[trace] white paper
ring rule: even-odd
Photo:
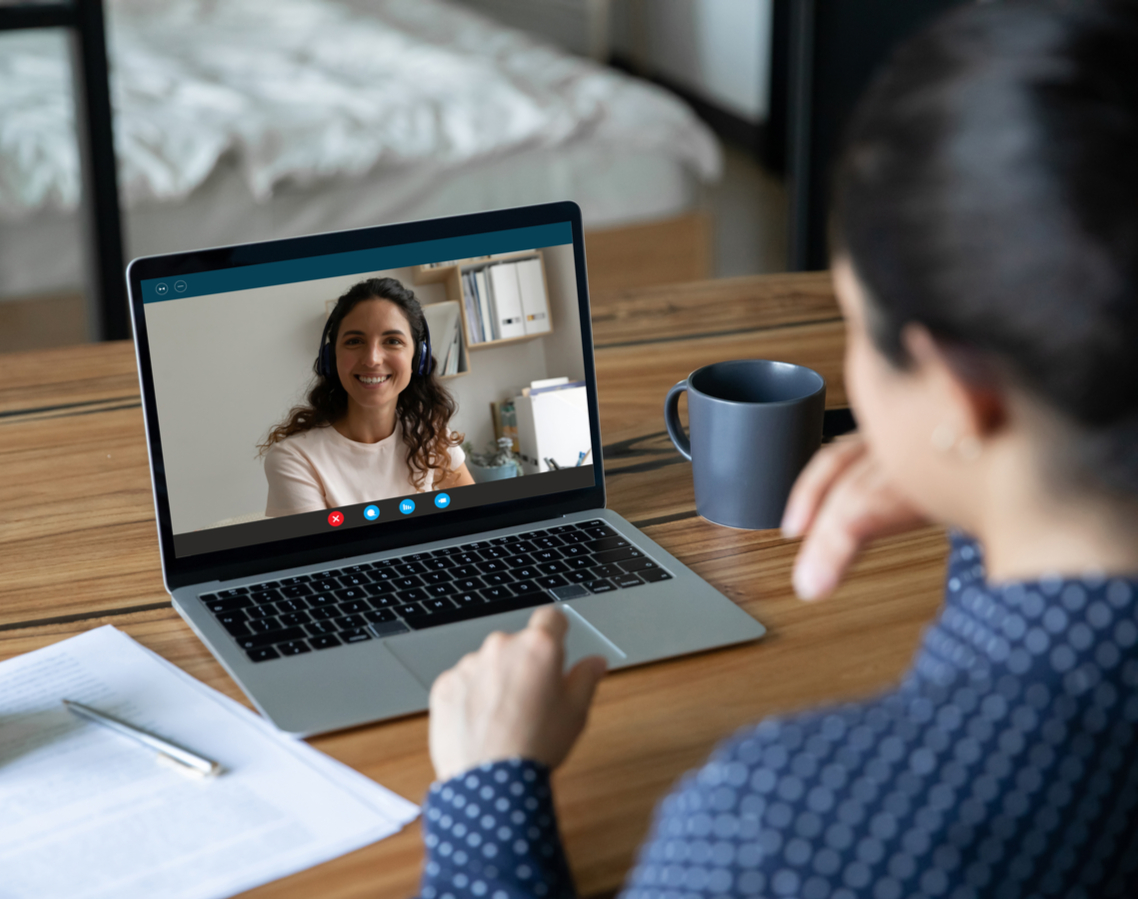
[[[520,296],[523,309],[525,334],[529,335],[547,333],[552,331],[541,258],[521,260],[517,266]]]
[[[417,815],[417,807],[303,742],[282,734],[260,717],[175,668],[112,627],[107,626],[0,664],[0,896],[225,897],[319,863],[393,834]],[[227,773],[212,780],[193,779],[156,764],[154,752],[66,711],[59,702],[65,697],[113,714],[224,764]]]

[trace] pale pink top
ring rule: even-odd
[[[268,484],[266,516],[280,516],[369,502],[419,492],[412,483],[400,426],[398,422],[392,435],[376,443],[360,443],[346,438],[331,426],[319,427],[287,438],[272,445],[265,456],[265,471]],[[461,447],[452,446],[450,450],[452,470],[464,464],[465,455]],[[432,491],[435,474],[432,470],[423,491]]]

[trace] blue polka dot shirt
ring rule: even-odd
[[[1138,581],[1092,577],[987,586],[977,544],[954,536],[944,606],[900,686],[875,700],[761,722],[722,744],[703,768],[686,776],[657,809],[654,825],[624,888],[625,896],[895,897],[900,896],[1135,896],[1138,886]],[[431,788],[423,813],[427,858],[422,886],[423,896],[564,897],[574,893],[553,810],[548,770],[532,761],[512,760],[482,767]]]

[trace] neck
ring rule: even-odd
[[[981,503],[982,511],[974,530],[985,549],[985,564],[990,582],[1032,581],[1046,575],[1079,577],[1091,574],[1138,576],[1138,502],[1109,495],[1106,491],[1074,485],[1058,489],[1052,469],[1026,446],[1019,452],[1004,452],[987,461],[983,480],[987,488]]]
[[[396,421],[396,406],[394,402],[381,408],[363,408],[349,398],[348,409],[344,416],[332,425],[344,437],[360,443],[376,443],[390,437],[394,430]]]

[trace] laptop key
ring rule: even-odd
[[[508,571],[508,565],[504,560],[494,559],[475,564],[475,567],[479,573],[484,575],[496,572]]]
[[[471,591],[452,595],[451,598],[456,604],[463,607],[485,603],[479,591]]]
[[[426,566],[421,563],[415,562],[395,565],[395,569],[398,574],[402,576],[418,575],[427,571]]]
[[[577,558],[590,556],[592,552],[589,548],[580,544],[574,544],[561,548],[559,551],[563,558]]]
[[[321,593],[305,598],[309,608],[326,607],[338,603],[338,599],[332,593]]]
[[[398,577],[391,582],[397,590],[403,591],[415,588],[422,587],[425,583],[422,579],[417,576],[406,576],[402,577]]]
[[[543,574],[536,566],[523,566],[518,568],[511,570],[515,578],[527,580],[531,579],[535,579],[539,577]]]
[[[448,598],[442,597],[433,598],[423,602],[422,605],[432,614],[448,610],[454,609],[457,605]]]
[[[576,569],[564,573],[564,577],[571,583],[585,583],[594,580],[592,572],[588,569]]]
[[[335,591],[334,595],[340,602],[360,601],[364,599],[366,595],[365,591],[359,587],[349,587]]]
[[[334,591],[340,588],[341,584],[336,580],[328,578],[324,578],[312,582],[312,588],[316,591],[321,593]]]
[[[396,593],[393,592],[371,597],[370,602],[373,607],[380,607],[387,608],[399,605],[401,601],[397,597]]]
[[[431,584],[424,588],[429,598],[448,597],[455,591],[453,585],[445,582],[440,584]]]
[[[643,557],[619,562],[618,567],[626,572],[636,572],[647,569],[658,568],[657,564],[651,560]]]
[[[459,565],[464,566],[468,566],[483,561],[483,557],[479,554],[474,552],[462,552],[452,557],[453,561]]]
[[[350,588],[357,587],[361,587],[370,583],[371,579],[368,575],[361,573],[349,573],[339,579],[346,587]]]
[[[258,634],[266,633],[278,629],[280,625],[275,617],[268,617],[249,620],[246,624],[249,631]]]
[[[346,629],[340,633],[339,638],[345,643],[357,643],[372,639],[372,634],[363,626],[356,628]]]
[[[290,641],[303,639],[308,637],[301,627],[292,627],[272,631],[261,634],[255,634],[244,637],[238,639],[239,645],[246,650]]]
[[[428,585],[444,584],[450,582],[452,578],[451,573],[444,571],[430,571],[422,576]]]
[[[286,585],[281,588],[281,593],[287,598],[300,598],[308,595],[313,592],[307,584],[294,584],[292,585]]]
[[[511,555],[505,559],[510,568],[515,568],[532,565],[534,564],[534,558],[529,554],[524,553]]]
[[[241,637],[251,634],[243,618],[235,618],[241,614],[239,612],[234,614],[228,614],[219,617],[219,621],[229,634],[235,637]]]
[[[425,589],[421,588],[412,589],[398,592],[395,596],[400,603],[405,604],[418,602],[429,598]]]
[[[325,649],[341,645],[341,641],[333,634],[316,636],[309,639],[311,646],[316,649]]]
[[[545,588],[550,588],[563,586],[569,583],[566,579],[559,575],[544,575],[536,579],[538,586]]]
[[[256,604],[263,604],[272,602],[283,598],[283,596],[278,590],[265,590],[261,591],[253,591],[250,595],[253,600]]]
[[[339,607],[345,614],[356,614],[365,612],[371,609],[371,604],[365,600],[364,599],[341,602]]]
[[[389,609],[368,610],[363,616],[368,623],[377,624],[388,622],[396,621],[398,617]]]
[[[278,617],[281,624],[287,627],[306,624],[311,621],[311,617],[306,612],[300,611],[301,612],[285,613]]]
[[[208,601],[207,605],[211,612],[217,614],[221,614],[253,606],[254,602],[248,596],[242,595],[230,598]]]
[[[594,568],[594,573],[600,578],[609,578],[614,577],[623,573],[621,569],[615,565],[599,565]]]
[[[626,588],[640,585],[644,583],[638,575],[632,573],[617,576],[614,580],[617,585],[622,588]]]
[[[250,592],[248,587],[238,587],[229,589],[222,590],[211,596],[221,600],[230,599],[248,594]]]
[[[495,572],[481,576],[487,586],[510,584],[513,580],[512,576],[504,572]]]
[[[405,619],[426,615],[426,611],[422,606],[417,603],[407,603],[394,608],[394,612],[401,617]]]
[[[484,588],[481,593],[487,602],[495,602],[507,599],[514,596],[514,592],[507,588],[499,586]]]
[[[448,557],[433,557],[423,562],[423,565],[428,572],[444,572],[451,567],[451,563]]]
[[[276,602],[276,608],[281,612],[299,612],[308,608],[308,604],[305,600],[297,598],[287,598]]]
[[[471,563],[467,565],[461,565],[454,567],[450,570],[450,574],[456,579],[460,579],[476,577],[483,573]]]
[[[383,638],[405,633],[410,631],[409,627],[402,620],[394,619],[393,621],[381,623],[371,623],[366,628],[377,638]]]
[[[291,641],[277,645],[276,649],[283,655],[287,656],[292,655],[298,655],[303,653],[310,652],[311,649],[305,641]]]
[[[309,635],[316,636],[336,633],[339,629],[330,621],[315,621],[306,624],[304,627]]]
[[[644,580],[650,583],[671,579],[673,576],[665,570],[658,568],[645,570],[638,573]]]
[[[525,579],[514,582],[510,585],[511,589],[517,594],[526,594],[540,591],[541,587],[534,580]]]
[[[264,661],[278,658],[281,656],[272,646],[247,650],[248,657],[254,662]]]
[[[463,592],[480,589],[485,585],[480,578],[459,578],[453,584],[453,589],[457,591]]]
[[[332,604],[327,606],[313,608],[309,612],[310,617],[315,620],[327,620],[335,618],[341,615],[338,605]]]
[[[586,587],[595,594],[598,593],[608,592],[616,590],[615,586],[609,581],[605,579],[600,579],[585,583]]]
[[[561,561],[546,562],[539,563],[537,567],[542,574],[558,574],[568,571],[568,567]]]
[[[560,551],[553,549],[540,549],[531,554],[537,564],[563,559],[563,557]]]
[[[509,552],[505,547],[498,543],[500,541],[504,543],[507,539],[495,539],[490,547],[480,552],[482,556],[488,560],[495,559],[502,559],[508,556]]]
[[[366,625],[366,621],[361,614],[351,614],[340,617],[334,620],[334,624],[338,626],[341,630],[345,630],[357,628],[361,628]]]
[[[588,569],[595,565],[593,558],[588,555],[569,558],[564,561],[567,567],[572,570],[577,569]]]
[[[630,546],[622,548],[598,552],[594,555],[598,561],[603,564],[609,564],[629,559],[641,557],[645,554]]]

